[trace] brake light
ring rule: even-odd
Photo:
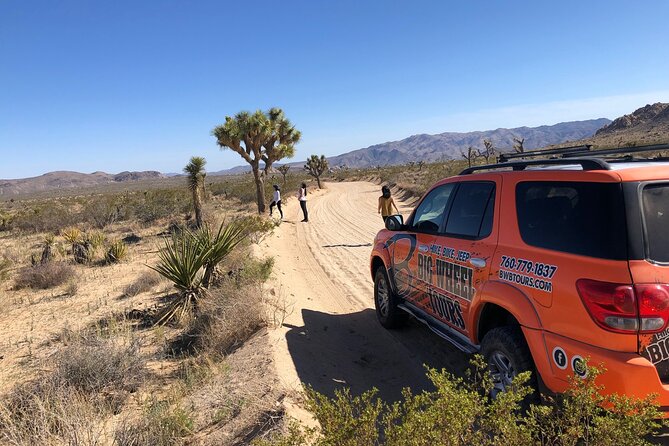
[[[606,330],[623,333],[637,332],[642,333],[655,333],[665,329],[669,320],[669,284],[642,284],[632,285],[603,282],[586,279],[579,279],[576,284],[580,296],[586,308],[593,319],[597,324]]]
[[[636,284],[635,289],[639,307],[639,316],[641,323],[641,332],[648,333],[658,332],[664,330],[669,320],[669,285],[665,284]]]
[[[636,332],[638,328],[638,318],[636,301],[633,288],[629,285],[617,284],[584,279],[579,279],[576,284],[579,294],[592,318],[598,325],[607,330],[625,333]]]

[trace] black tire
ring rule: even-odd
[[[493,398],[508,387],[515,376],[526,371],[531,371],[531,376],[527,384],[533,391],[524,401],[524,405],[537,401],[539,395],[536,369],[530,352],[520,327],[516,326],[507,326],[492,329],[485,335],[481,344],[481,353],[487,364],[495,387],[490,391]]]
[[[374,300],[377,317],[382,326],[389,329],[399,328],[406,324],[409,314],[397,307],[397,296],[392,292],[387,274],[382,266],[376,269],[374,285]]]

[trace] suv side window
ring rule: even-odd
[[[491,182],[463,182],[460,183],[451,208],[445,230],[446,235],[456,237],[475,239],[484,238],[491,234],[494,206],[495,184]]]
[[[562,252],[612,260],[627,260],[627,251],[626,220],[621,185],[616,183],[572,182],[520,182],[516,187],[516,203],[519,231],[524,242],[529,245]]]
[[[435,233],[439,231],[454,187],[454,183],[449,183],[438,187],[432,190],[425,198],[415,210],[413,220],[411,224],[411,229],[420,232],[431,232]]]

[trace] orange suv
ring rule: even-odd
[[[400,216],[390,218],[375,239],[370,261],[378,321],[387,329],[401,326],[410,314],[465,352],[483,354],[494,380],[495,391],[503,391],[517,373],[532,370],[533,386],[555,392],[565,391],[570,375],[585,376],[584,358],[608,369],[599,379],[608,392],[643,397],[656,392],[662,410],[669,412],[669,158],[639,159],[628,154],[669,149],[669,144],[592,152],[588,146],[503,156],[500,164],[467,168],[459,175],[439,181],[424,195],[405,224]],[[553,156],[549,159],[530,159],[538,156]]]

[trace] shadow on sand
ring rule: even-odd
[[[336,388],[349,387],[354,395],[376,387],[379,391],[379,396],[386,401],[394,401],[400,399],[402,387],[410,387],[415,391],[432,388],[426,377],[424,365],[439,369],[444,368],[460,377],[464,374],[470,358],[434,334],[421,324],[413,320],[404,329],[389,331],[379,325],[374,310],[368,309],[354,313],[336,315],[305,309],[301,311],[305,326],[300,327],[288,325],[287,341],[289,350],[301,381],[324,395],[333,396]]]

